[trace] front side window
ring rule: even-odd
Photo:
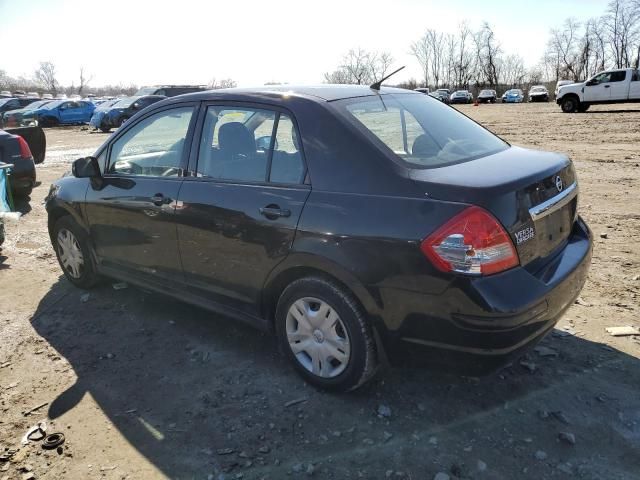
[[[159,112],[136,123],[114,142],[111,151],[108,173],[117,174],[171,177],[179,176],[186,138],[193,113],[193,107],[180,107]]]
[[[509,147],[506,143],[473,121],[451,108],[426,96],[410,94],[398,94],[340,100],[335,102],[341,112],[367,136],[381,142],[410,168],[423,168],[438,167],[463,162],[502,151]]]
[[[234,181],[292,183],[302,182],[303,165],[297,132],[291,120],[287,115],[268,110],[251,108],[233,108],[222,106],[210,106],[206,113],[200,145],[197,168],[197,176]]]

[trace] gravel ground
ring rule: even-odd
[[[638,326],[640,279],[640,214],[639,178],[640,110],[626,106],[594,107],[586,114],[564,115],[552,104],[463,106],[459,109],[514,144],[570,153],[576,164],[581,187],[580,211],[595,233],[595,249],[589,279],[579,300],[537,350],[492,376],[472,379],[425,368],[388,368],[369,385],[350,395],[330,395],[306,386],[277,352],[272,337],[211,313],[132,288],[115,290],[107,283],[86,296],[62,278],[46,233],[46,217],[42,202],[51,181],[60,176],[74,158],[91,153],[108,136],[73,127],[47,130],[48,152],[45,162],[37,168],[41,185],[35,189],[30,202],[19,205],[25,214],[19,221],[7,224],[8,238],[0,257],[0,458],[9,448],[20,449],[7,463],[0,460],[0,479],[218,479],[304,478],[349,479],[438,479],[640,479],[640,337],[609,337],[604,328],[611,326]],[[50,432],[63,432],[67,439],[61,450],[43,450],[38,442],[20,445],[25,431],[42,420]]]

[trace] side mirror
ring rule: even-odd
[[[137,103],[135,103],[132,105],[133,109],[137,110],[138,109],[140,108],[140,104],[136,102]]]
[[[97,159],[94,157],[90,156],[88,157],[80,158],[76,160],[72,163],[72,174],[77,178],[96,178],[101,177],[101,174]]]

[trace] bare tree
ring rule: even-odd
[[[48,61],[46,62],[40,62],[39,68],[35,71],[34,76],[35,81],[43,88],[48,91],[55,95],[56,95],[59,84],[56,78],[56,71],[55,66],[52,62]]]
[[[343,58],[340,66],[335,71],[324,73],[325,82],[329,83],[350,84],[371,84],[378,80],[382,79],[389,70],[393,62],[393,58],[389,52],[370,52],[361,48],[356,48],[348,51]]]
[[[456,60],[454,66],[455,83],[457,88],[468,88],[470,81],[473,77],[475,68],[474,61],[474,56],[471,49],[472,38],[473,34],[466,22],[462,22],[459,26],[457,45]]]
[[[485,21],[480,30],[474,35],[474,39],[476,46],[476,55],[479,79],[490,86],[496,86],[499,81],[498,77],[499,69],[498,70],[499,57],[501,54],[501,48],[490,25]]]
[[[501,61],[501,72],[504,84],[510,87],[515,87],[520,85],[524,82],[526,71],[522,57],[516,54],[506,55],[503,61]]]
[[[431,47],[428,33],[425,33],[422,37],[411,45],[410,50],[411,54],[416,58],[422,70],[423,74],[422,80],[425,87],[429,85],[430,72]]]
[[[640,7],[639,2],[628,0],[612,0],[608,6],[604,19],[605,28],[607,32],[610,49],[613,59],[615,68],[623,68],[629,66],[634,61],[635,47],[636,43],[640,40]]]
[[[89,75],[85,70],[85,66],[80,66],[79,75],[79,84],[77,92],[78,94],[82,94],[84,90],[88,85],[89,82],[93,79],[93,75]]]

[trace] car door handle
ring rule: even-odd
[[[161,206],[164,204],[169,203],[169,199],[164,197],[164,195],[160,193],[158,193],[151,197],[151,202],[157,206]]]
[[[282,209],[277,206],[273,205],[268,205],[270,206],[260,208],[259,210],[262,215],[269,219],[275,219],[279,217],[288,217],[291,215],[291,211],[287,209]]]
[[[610,88],[610,85],[604,85],[604,88]]]

